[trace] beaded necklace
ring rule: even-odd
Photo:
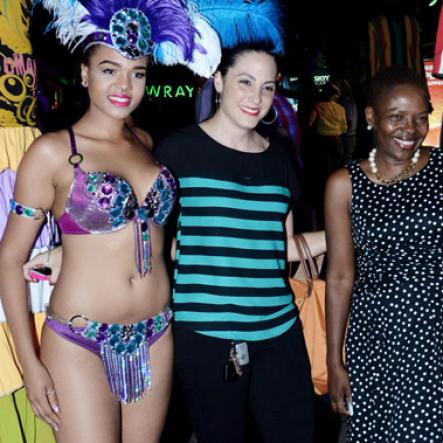
[[[376,176],[379,181],[386,185],[390,185],[396,183],[409,177],[414,168],[418,161],[421,153],[421,149],[419,148],[415,151],[413,156],[407,166],[403,171],[391,178],[386,178],[381,176],[376,165],[375,156],[378,148],[373,148],[370,153],[368,159],[371,172]]]

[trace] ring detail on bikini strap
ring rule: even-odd
[[[74,316],[69,319],[68,323],[67,323],[72,332],[78,334],[80,334],[84,331],[79,331],[75,329],[75,325],[73,324],[76,319],[81,319],[85,321],[85,325],[83,326],[79,326],[80,328],[84,327],[85,329],[90,322],[90,321],[85,315],[81,315],[79,314]]]
[[[74,153],[70,155],[68,161],[72,166],[78,166],[83,160],[83,155],[80,153]]]

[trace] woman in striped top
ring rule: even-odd
[[[170,168],[179,181],[180,195],[178,213],[173,299],[175,314],[175,364],[199,443],[244,442],[247,417],[252,417],[263,442],[311,442],[313,427],[313,394],[308,360],[292,294],[287,282],[286,261],[298,259],[292,237],[293,225],[290,199],[297,198],[298,189],[289,155],[283,147],[262,137],[255,128],[271,107],[276,88],[277,66],[275,58],[264,46],[243,46],[225,53],[214,79],[214,86],[220,100],[214,116],[200,124],[184,129],[165,140],[155,152],[156,158]],[[307,234],[307,238],[315,255],[325,251],[323,232]]]

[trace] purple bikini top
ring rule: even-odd
[[[74,176],[65,206],[64,212],[58,221],[59,226],[63,234],[102,234],[109,233],[125,228],[130,221],[134,223],[136,247],[136,259],[139,272],[144,275],[151,270],[151,253],[150,226],[151,222],[158,226],[164,225],[172,210],[176,195],[177,186],[174,178],[168,169],[163,165],[154,183],[141,204],[137,202],[137,197],[131,185],[123,178],[107,172],[85,172],[80,165],[83,159],[82,153],[78,153],[74,134],[72,128],[68,128],[72,153],[68,161],[74,167]],[[133,134],[141,142],[134,132]]]

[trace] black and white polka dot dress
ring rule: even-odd
[[[387,187],[375,184],[368,179],[356,161],[348,165],[352,183],[352,226],[357,264],[357,271],[353,294],[346,346],[347,360],[351,383],[354,414],[348,421],[347,441],[354,443],[431,443],[443,443],[443,149],[434,149],[426,166],[410,178]]]

